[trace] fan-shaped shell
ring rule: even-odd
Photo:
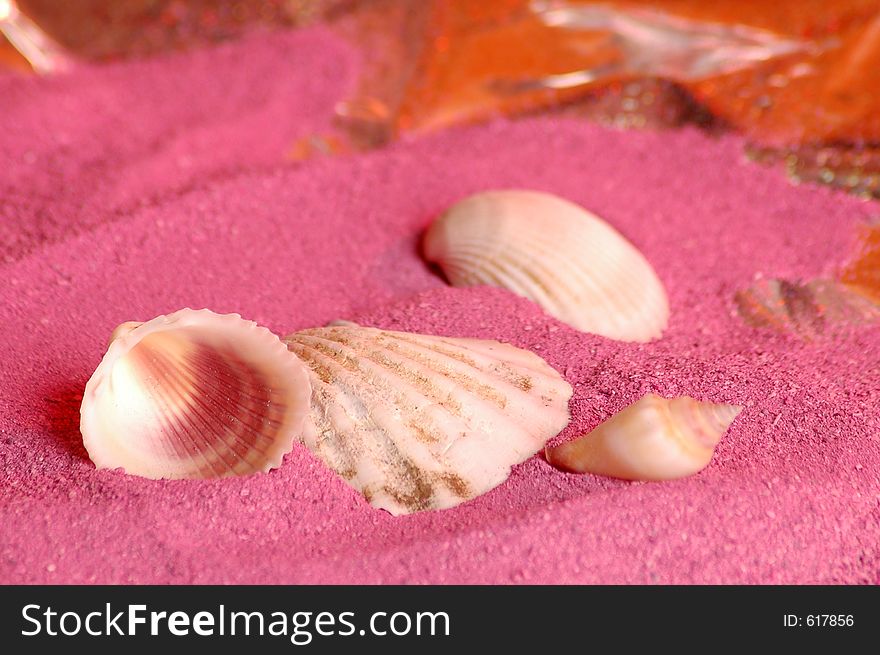
[[[440,337],[396,332],[345,324],[302,331],[284,338],[290,350],[309,366],[313,391],[311,416],[304,432],[304,444],[376,506],[397,514],[452,507],[489,490],[508,478],[510,467],[530,457],[569,422],[567,404],[573,390],[562,377],[537,355],[496,341]]]
[[[705,468],[710,462],[717,444],[742,407],[733,405],[702,402],[686,396],[668,399],[652,394],[648,394],[601,424],[589,434],[546,451],[547,460],[553,465],[566,470],[632,480],[667,480],[689,476]]]
[[[126,323],[117,328],[106,355],[87,384],[81,410],[81,429],[87,453],[98,468],[123,468],[126,472],[150,478],[203,478],[250,474],[279,466],[285,453],[290,451],[308,413],[311,389],[305,367],[273,333],[235,314],[219,315],[209,311],[184,309],[142,324]]]
[[[426,259],[438,264],[453,286],[489,285],[504,288],[536,302],[550,314],[582,331],[626,341],[648,341],[660,335],[667,325],[669,310],[665,290],[653,269],[640,252],[607,223],[573,203],[546,193],[521,190],[480,192],[456,204],[432,224],[424,237],[423,248]]]

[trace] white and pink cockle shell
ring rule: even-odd
[[[97,468],[123,468],[126,472],[150,478],[206,478],[242,475],[278,467],[298,436],[309,410],[311,390],[306,368],[272,332],[234,314],[220,315],[207,310],[184,309],[140,324],[130,323],[119,326],[104,358],[86,386],[81,411],[81,429],[85,447]]]

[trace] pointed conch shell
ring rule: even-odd
[[[301,430],[308,412],[311,389],[305,367],[271,332],[235,314],[219,315],[210,311],[184,309],[142,324],[129,322],[117,327],[106,355],[87,384],[81,410],[81,431],[88,454],[98,468],[123,468],[128,473],[150,478],[206,478],[248,474],[278,467]]]
[[[645,342],[661,335],[668,321],[669,309],[665,290],[653,269],[640,252],[607,223],[573,203],[546,193],[521,190],[480,192],[457,203],[431,225],[424,237],[423,250],[427,259],[438,264],[453,286],[489,285],[503,288],[534,301],[550,314],[579,330],[619,340]]]
[[[588,473],[630,480],[665,480],[681,478],[697,473],[709,464],[717,444],[742,407],[732,405],[701,402],[686,396],[668,399],[652,394],[648,394],[638,401],[616,414],[585,436],[546,450],[547,461],[561,469],[582,473]]]
[[[538,355],[496,341],[428,336],[368,328],[349,323],[299,332],[284,338],[290,350],[308,365],[313,388],[311,416],[304,433],[304,444],[377,507],[395,514],[452,507],[496,487],[508,477],[511,466],[527,459],[564,428],[569,419],[567,404],[573,389]]]

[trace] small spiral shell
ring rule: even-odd
[[[667,480],[681,478],[697,473],[708,465],[721,438],[743,407],[733,405],[702,402],[686,396],[668,399],[652,394],[647,395],[604,422],[591,432],[577,439],[546,450],[546,458],[554,467],[573,472],[588,473],[630,480]]]

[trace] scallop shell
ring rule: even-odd
[[[440,337],[388,331],[347,323],[299,332],[284,338],[290,350],[308,365],[313,389],[311,415],[304,432],[304,444],[373,504],[394,514],[452,507],[496,487],[508,477],[511,466],[527,459],[566,426],[569,418],[567,405],[573,389],[538,355],[495,341]]]
[[[289,352],[277,336],[236,314],[219,315],[210,311],[184,309],[142,324],[126,323],[118,327],[103,360],[87,384],[81,410],[81,431],[88,454],[98,468],[122,468],[129,473],[151,478],[206,478],[248,474],[280,466],[283,456],[289,452],[307,417],[311,390],[305,365]]]
[[[681,478],[697,473],[709,464],[717,444],[742,407],[733,405],[702,402],[686,396],[668,399],[652,394],[647,395],[610,418],[587,435],[546,450],[547,461],[556,467],[569,471],[594,474],[630,480],[665,480]]]
[[[504,288],[534,301],[550,314],[579,330],[619,340],[644,342],[659,336],[666,327],[669,311],[665,290],[653,269],[640,252],[607,223],[577,205],[547,193],[521,190],[480,192],[456,204],[430,226],[424,238],[423,247],[425,258],[438,264],[453,286],[489,285]]]

